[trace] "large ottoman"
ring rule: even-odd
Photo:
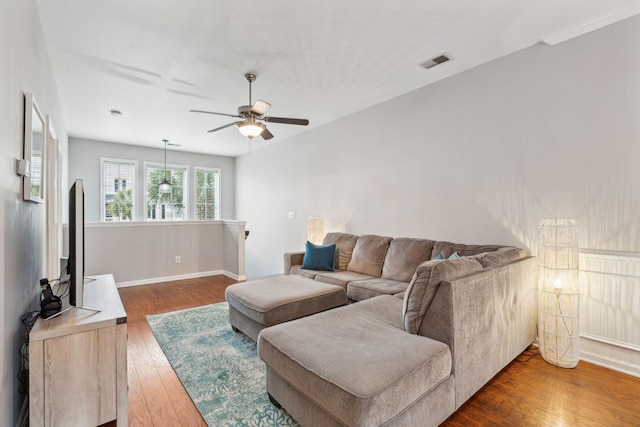
[[[234,330],[238,330],[256,341],[261,330],[267,327],[341,306],[347,304],[347,296],[345,291],[342,287],[321,282],[301,276],[291,275],[236,284],[229,286],[224,293],[229,306],[229,321]]]

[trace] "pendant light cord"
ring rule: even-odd
[[[165,175],[164,180],[167,181],[167,160],[166,162],[167,154],[167,146],[168,140],[164,139],[166,140],[163,140],[165,144],[164,155],[164,169]]]

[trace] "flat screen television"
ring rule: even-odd
[[[83,181],[80,179],[76,179],[69,192],[69,249],[68,272],[70,274],[69,295],[69,301],[70,305],[83,308],[84,273],[84,198]]]

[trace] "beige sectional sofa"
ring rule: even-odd
[[[322,244],[336,244],[335,271],[306,270],[301,268],[304,253],[284,254],[285,274],[298,275],[344,288],[354,303],[263,329],[258,338],[258,353],[267,365],[267,390],[274,403],[280,404],[303,426],[392,426],[438,425],[535,340],[537,319],[536,260],[515,247],[464,245],[420,239],[395,239],[379,236],[356,236],[343,233],[329,233]],[[463,257],[459,259],[448,259],[454,252]],[[441,254],[443,260],[435,260]]]

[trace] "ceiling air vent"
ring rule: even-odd
[[[424,69],[429,69],[441,64],[450,60],[451,59],[444,54],[419,64],[420,66],[426,68]]]

